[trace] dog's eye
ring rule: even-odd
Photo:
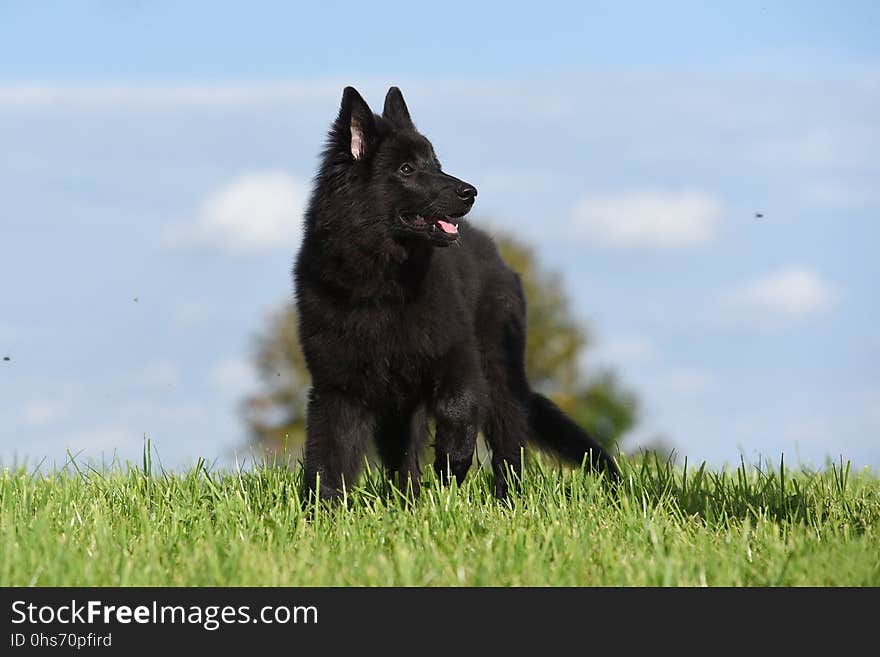
[[[410,175],[415,172],[415,168],[409,163],[405,163],[400,166],[399,170],[401,174],[406,175]]]

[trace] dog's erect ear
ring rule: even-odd
[[[363,158],[372,146],[375,135],[375,124],[373,112],[357,91],[352,87],[345,87],[343,94],[339,116],[337,120],[337,134],[339,139],[347,149],[353,159],[357,160]]]
[[[392,86],[388,91],[385,100],[383,112],[383,117],[396,127],[400,129],[414,129],[414,127],[409,112],[402,94],[398,87]]]

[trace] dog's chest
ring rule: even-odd
[[[339,322],[332,330],[332,344],[326,344],[320,357],[333,373],[333,378],[353,393],[366,397],[395,395],[404,396],[415,394],[429,384],[437,362],[450,347],[452,336],[439,315],[430,313],[419,307],[396,308],[378,307],[352,310],[338,317]]]

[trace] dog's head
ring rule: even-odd
[[[375,115],[357,91],[351,87],[345,87],[339,115],[331,132],[326,155],[332,164],[333,176],[341,176],[342,187],[349,195],[348,205],[361,217],[355,220],[365,228],[370,224],[380,223],[396,240],[404,242],[416,241],[437,246],[446,246],[459,240],[458,219],[468,213],[474,203],[477,191],[473,185],[444,172],[429,140],[416,130],[401,92],[397,87],[391,87],[386,96],[382,116]]]

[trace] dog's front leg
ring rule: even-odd
[[[339,498],[345,488],[350,488],[354,483],[363,464],[367,442],[374,430],[374,417],[361,401],[336,391],[313,388],[310,392],[307,419],[304,472],[306,486],[311,494],[317,493],[320,499],[334,500]]]
[[[424,406],[419,406],[411,411],[396,412],[379,419],[376,440],[377,451],[390,478],[396,481],[400,491],[414,499],[418,497],[420,492],[420,478],[419,455],[427,441],[427,420]]]

